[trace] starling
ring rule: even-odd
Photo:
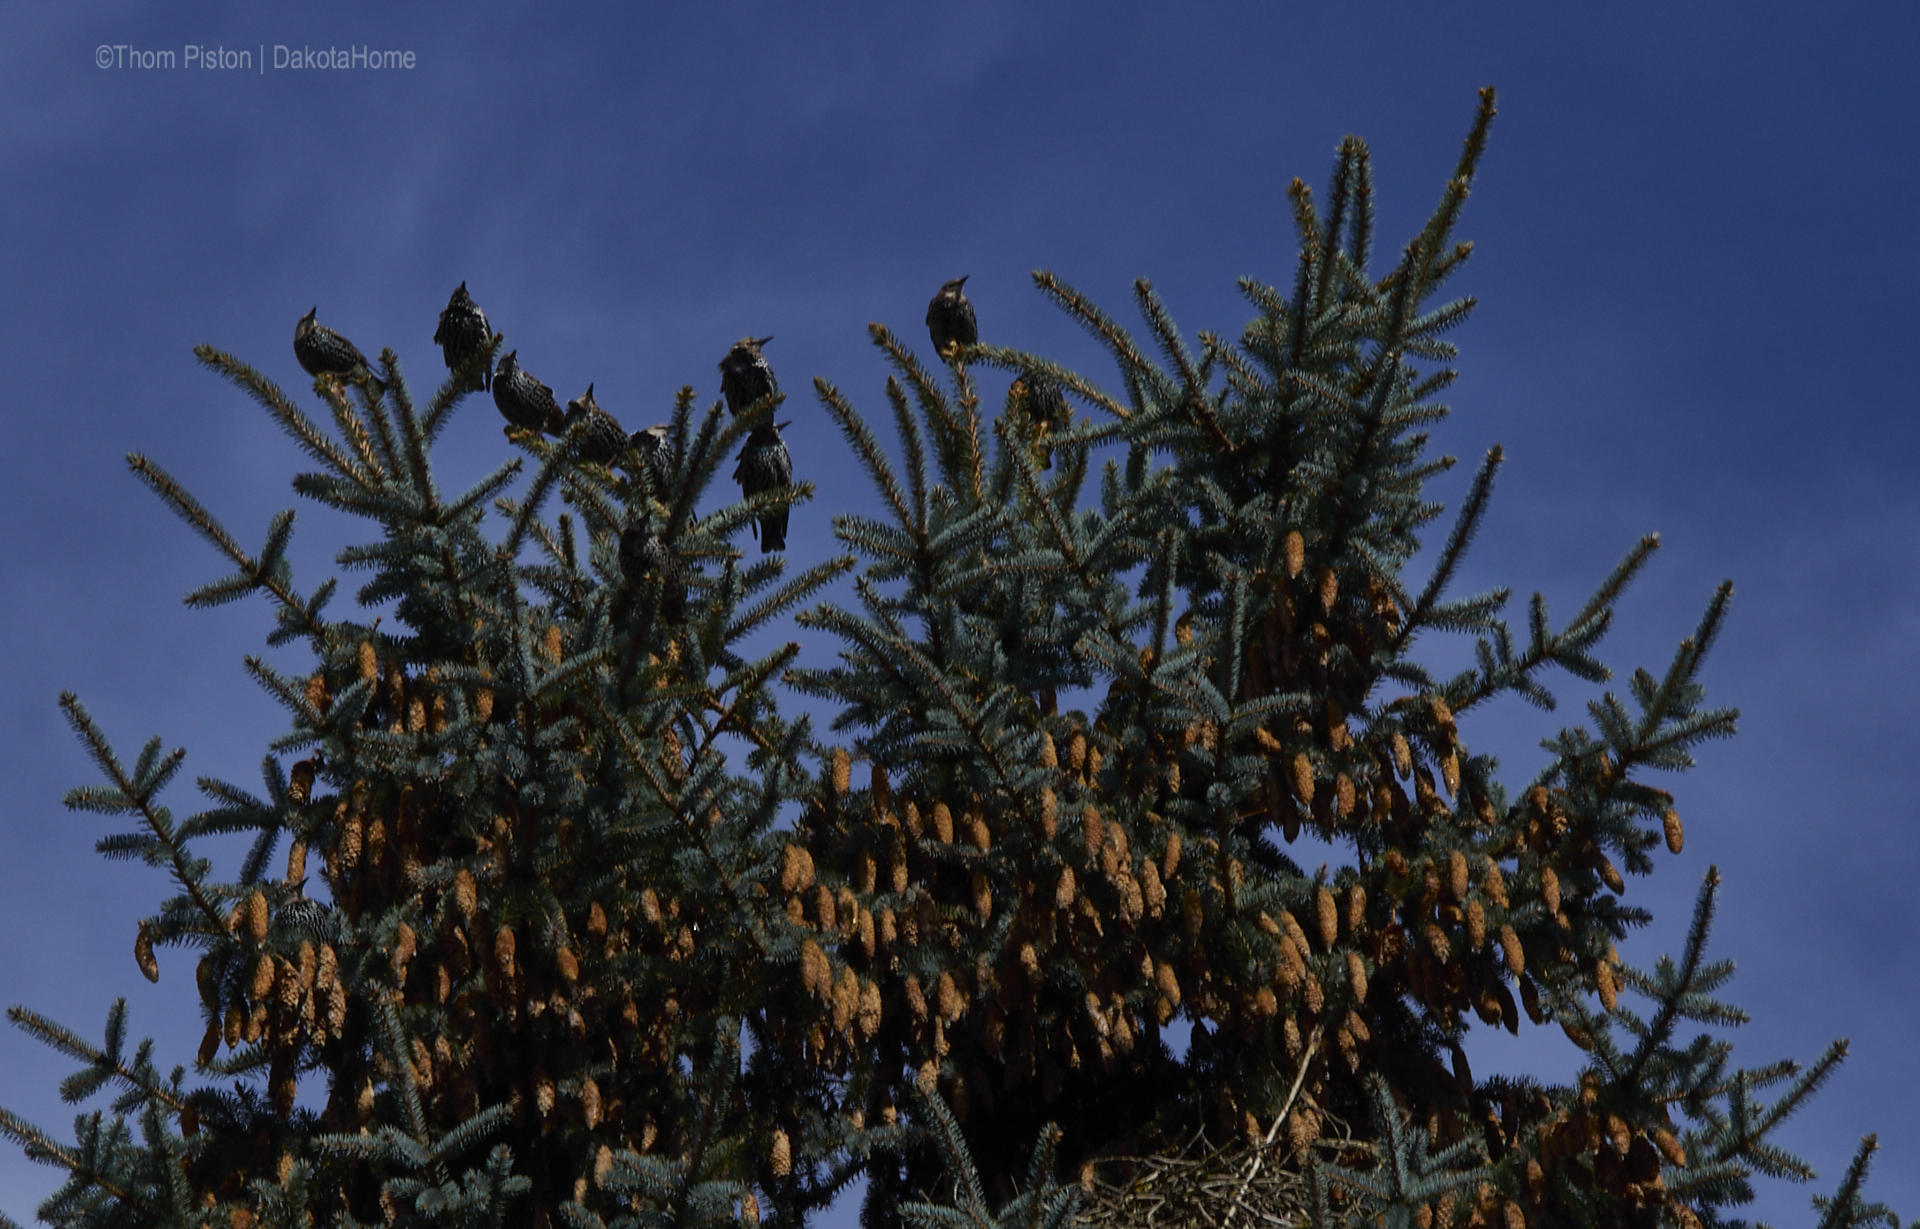
[[[1028,416],[1034,423],[1049,432],[1061,430],[1067,425],[1069,417],[1068,406],[1059,383],[1042,371],[1032,370],[1024,374],[1023,379],[1026,389]]]
[[[1053,433],[1065,428],[1069,420],[1069,410],[1062,390],[1057,382],[1043,372],[1031,370],[1021,376],[1020,384],[1028,418],[1034,429],[1036,444],[1040,450],[1044,469],[1051,469],[1051,450],[1047,445],[1047,439]]]
[[[968,346],[978,343],[978,330],[974,310],[962,289],[967,276],[945,282],[929,305],[926,321],[935,350],[944,360],[953,346]]]
[[[581,397],[569,402],[563,425],[570,434],[578,422],[585,421],[580,430],[581,440],[579,454],[580,460],[611,466],[629,445],[629,440],[618,422],[595,402],[592,384]]]
[[[664,541],[644,522],[623,529],[618,548],[618,558],[623,577],[632,585],[656,576],[661,582],[660,612],[668,624],[684,623],[687,597],[687,585],[679,561]]]
[[[433,342],[441,346],[446,365],[450,371],[456,370],[492,344],[493,337],[484,313],[470,296],[464,280],[453,293],[447,306],[441,313]],[[475,387],[483,390],[492,386],[487,369],[482,365],[477,374]]]
[[[730,414],[738,416],[763,399],[776,395],[778,391],[775,377],[760,348],[774,339],[770,336],[758,339],[746,337],[736,343],[719,364],[721,375],[721,390]]]
[[[538,433],[559,434],[564,428],[564,420],[551,389],[517,364],[517,352],[508,352],[502,359],[492,381],[492,393],[497,407],[510,425]]]
[[[653,496],[665,502],[670,486],[670,476],[664,451],[668,428],[665,424],[657,424],[630,436],[630,445],[645,461]]]
[[[743,495],[748,497],[789,484],[793,478],[790,455],[780,435],[781,424],[768,424],[756,428],[751,432],[739,456],[734,478],[740,484]],[[763,513],[758,519],[758,534],[764,554],[785,549],[790,508],[782,507]]]
[[[296,358],[303,370],[313,376],[328,375],[349,376],[358,370],[370,370],[367,360],[351,342],[335,331],[317,323],[317,307],[301,318],[296,327],[294,346]]]

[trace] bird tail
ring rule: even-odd
[[[760,518],[760,535],[763,554],[786,550],[786,539],[789,517],[789,509],[784,508]]]
[[[376,400],[384,396],[388,389],[388,383],[380,378],[375,372],[371,364],[362,362],[351,372],[344,376],[328,375],[316,378],[316,385],[322,380],[339,380],[343,394],[346,386],[364,382],[372,398]]]

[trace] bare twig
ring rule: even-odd
[[[1286,1100],[1263,1141],[1257,1148],[1234,1199],[1234,1206],[1229,1209],[1223,1224],[1231,1224],[1235,1214],[1242,1209],[1241,1197],[1260,1170],[1274,1143],[1282,1125],[1290,1113],[1301,1089],[1307,1072],[1317,1055],[1323,1025],[1316,1024],[1304,1049],[1302,1060]]]

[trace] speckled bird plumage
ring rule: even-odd
[[[564,429],[563,415],[550,388],[517,364],[517,352],[508,352],[502,359],[492,381],[492,393],[496,406],[510,425],[535,432],[558,433]]]
[[[318,943],[332,942],[337,939],[335,918],[332,909],[324,903],[307,898],[303,893],[273,914],[273,924]]]
[[[1026,391],[1027,414],[1033,422],[1049,431],[1056,431],[1065,428],[1069,417],[1067,405],[1062,388],[1056,381],[1042,371],[1027,371],[1022,378]]]
[[[662,538],[645,522],[624,528],[619,542],[618,559],[623,577],[629,584],[637,584],[649,578],[657,578],[661,584],[660,612],[668,623],[684,622],[687,597],[687,587],[683,571],[678,560]]]
[[[356,370],[369,368],[367,360],[353,343],[335,331],[317,323],[317,306],[297,323],[293,350],[300,365],[310,376],[332,375],[349,376]]]
[[[925,321],[936,352],[944,359],[953,345],[969,346],[978,343],[977,321],[973,307],[962,290],[967,276],[945,282],[929,304]]]
[[[789,484],[792,479],[791,459],[777,424],[768,424],[752,430],[739,456],[734,477],[747,497]],[[782,507],[758,517],[758,534],[764,554],[785,549],[790,509]]]
[[[628,437],[615,418],[595,403],[592,384],[584,394],[568,403],[563,427],[570,433],[576,424],[583,422],[579,456],[582,461],[611,466],[629,445]]]
[[[720,363],[721,390],[730,414],[738,416],[761,400],[778,394],[777,381],[760,348],[774,339],[770,337],[756,339],[749,336],[735,343]]]
[[[492,344],[493,336],[485,314],[471,297],[463,280],[453,293],[446,308],[441,312],[433,341],[442,347],[445,364],[451,372]],[[482,364],[474,387],[484,390],[491,386],[487,368]]]
[[[669,430],[665,424],[657,424],[630,436],[630,445],[645,461],[654,498],[666,501],[672,485],[665,448],[665,443]]]
[[[1051,450],[1046,440],[1052,433],[1064,429],[1069,421],[1069,410],[1062,390],[1058,383],[1043,372],[1027,371],[1019,381],[1027,415],[1034,428],[1036,441],[1040,449],[1043,469],[1051,469]]]

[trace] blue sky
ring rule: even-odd
[[[1292,258],[1283,190],[1296,174],[1320,186],[1344,133],[1373,143],[1383,243],[1398,245],[1436,200],[1482,84],[1499,85],[1502,111],[1463,230],[1478,246],[1460,284],[1483,302],[1464,330],[1455,415],[1435,442],[1468,462],[1434,489],[1451,503],[1483,450],[1501,442],[1511,459],[1463,586],[1541,590],[1564,615],[1644,531],[1666,542],[1602,655],[1618,670],[1663,666],[1722,577],[1737,585],[1731,623],[1705,674],[1713,700],[1742,709],[1742,731],[1675,784],[1688,848],[1626,894],[1659,917],[1624,953],[1638,963],[1677,947],[1698,878],[1716,862],[1727,880],[1716,951],[1741,963],[1731,997],[1755,1014],[1738,1051],[1753,1064],[1852,1038],[1852,1059],[1785,1137],[1833,1181],[1862,1132],[1881,1135],[1874,1194],[1920,1215],[1920,1061],[1911,1042],[1920,995],[1911,892],[1920,773],[1910,734],[1920,705],[1920,427],[1912,376],[1920,133],[1920,7],[1892,4],[1001,4],[960,5],[637,5],[615,20],[585,6],[93,4],[9,11],[0,69],[0,346],[9,445],[0,452],[0,644],[0,993],[93,1034],[115,996],[131,998],[135,1029],[184,1061],[199,1036],[186,957],[164,951],[159,987],[137,975],[133,931],[166,889],[156,873],[94,856],[101,821],[61,810],[61,791],[93,777],[54,704],[71,687],[129,753],[153,733],[190,750],[188,771],[249,783],[280,716],[241,673],[270,623],[258,605],[193,614],[178,597],[218,571],[211,554],[126,474],[123,453],[142,449],[198,492],[246,542],[291,498],[294,447],[189,353],[210,341],[302,390],[289,333],[310,306],[369,351],[391,344],[421,383],[439,379],[433,319],[463,278],[527,365],[566,397],[586,386],[631,429],[662,419],[681,384],[717,396],[716,360],[740,334],[774,335],[796,467],[822,494],[793,517],[797,563],[832,551],[827,515],[869,499],[807,388],[818,374],[877,409],[884,369],[864,338],[871,319],[918,340],[926,298],[945,278],[968,273],[985,340],[1029,348],[1110,377],[1089,341],[1031,290],[1029,271],[1049,267],[1125,317],[1131,278],[1150,277],[1186,328],[1236,333],[1249,314],[1233,279],[1286,280]],[[1501,706],[1462,729],[1522,780],[1588,692],[1566,685],[1559,715]],[[12,1031],[0,1032],[0,1104],[64,1130],[59,1061]],[[267,71],[95,67],[100,45],[266,49]],[[490,469],[505,453],[494,410],[478,401],[451,428],[440,458],[449,483]],[[273,70],[274,45],[413,51],[412,70]],[[1569,1068],[1558,1034],[1475,1049],[1475,1071]],[[25,1221],[52,1175],[0,1150],[0,1210]],[[346,530],[304,509],[295,574],[317,581]],[[1810,1223],[1806,1189],[1771,1186],[1757,1210],[1781,1226]]]

